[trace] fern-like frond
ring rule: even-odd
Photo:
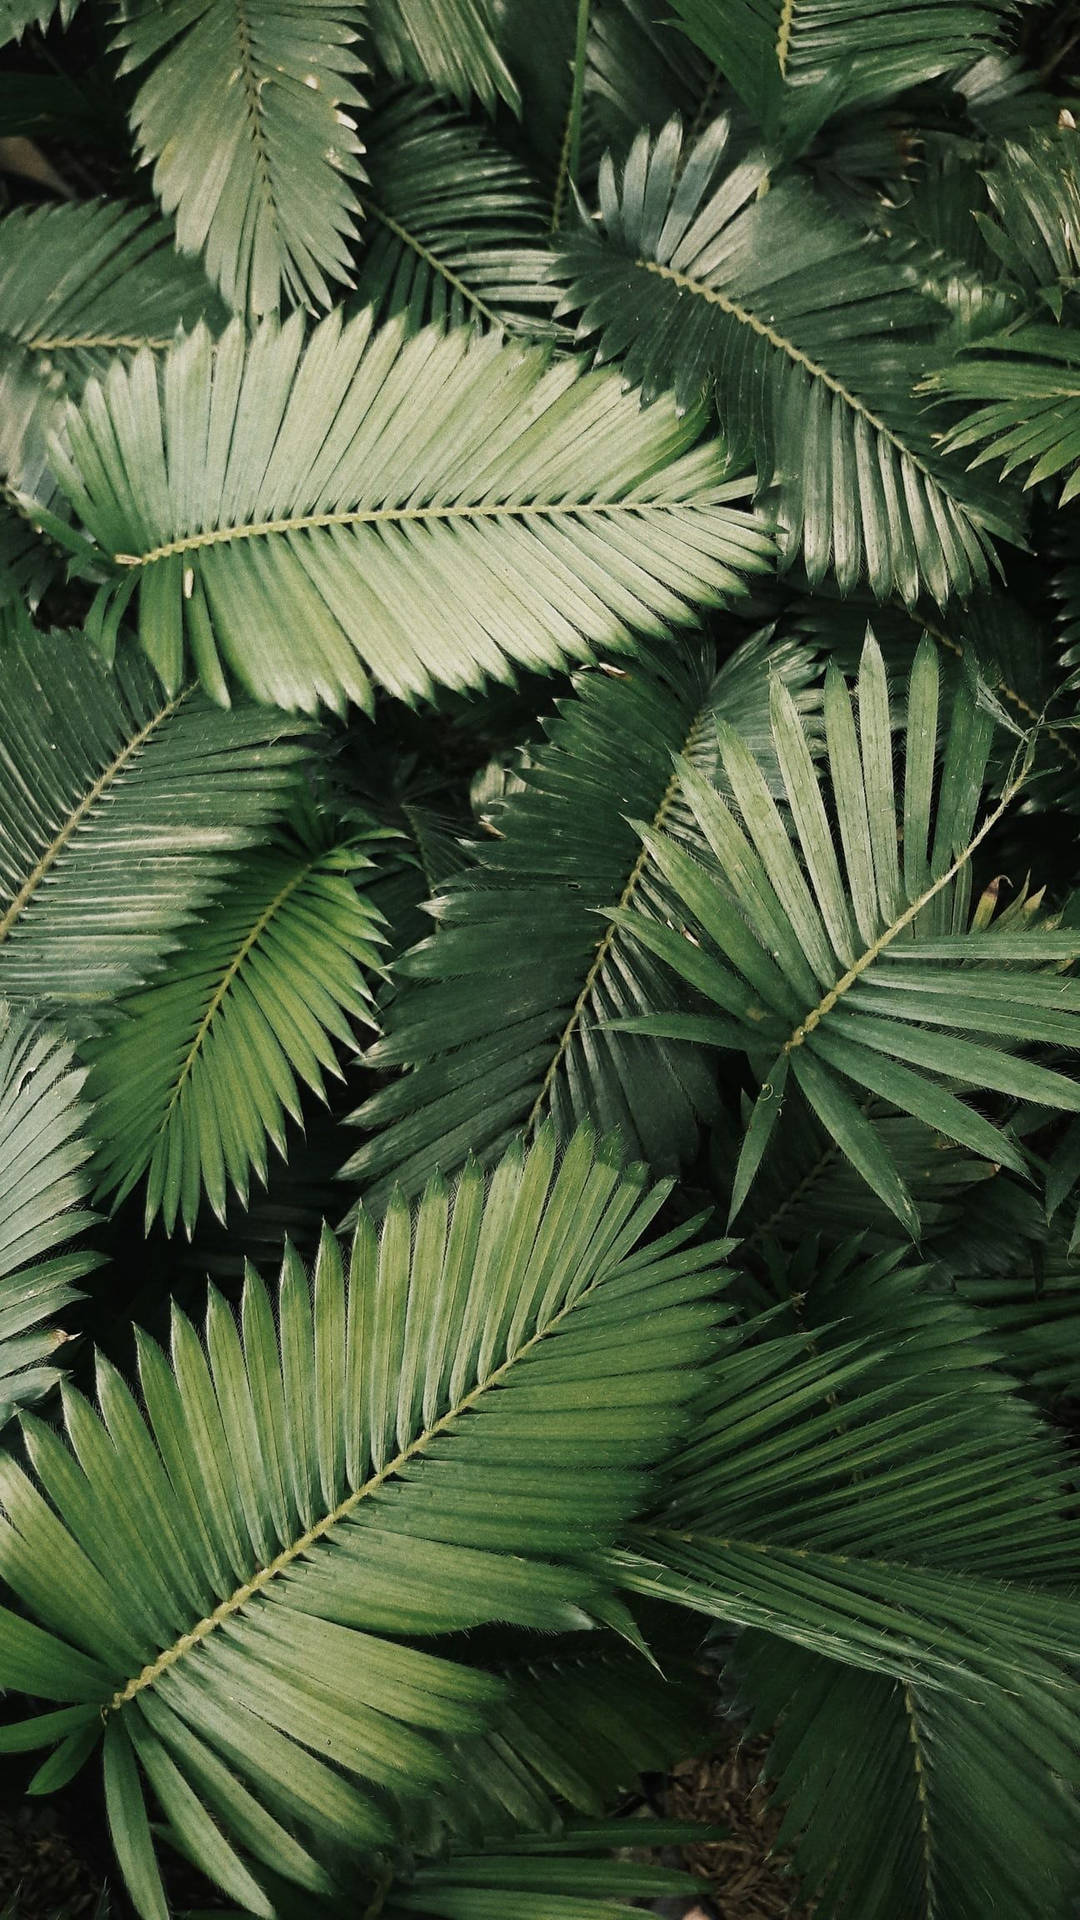
[[[665,1501],[629,1538],[642,1557],[621,1562],[631,1590],[674,1599],[728,1622],[763,1629],[843,1664],[953,1693],[1001,1689],[1046,1715],[1075,1651],[1080,1608],[1072,1594],[1077,1543],[1065,1450],[995,1365],[996,1352],[975,1315],[887,1256],[796,1295],[791,1313],[798,1331],[785,1332],[772,1309],[744,1341],[715,1360],[695,1431],[665,1475]]]
[[[215,345],[202,327],[167,354],[161,376],[149,354],[113,371],[65,420],[72,457],[56,448],[57,472],[111,572],[95,614],[97,628],[114,622],[138,588],[140,637],[169,688],[178,685],[188,649],[208,692],[224,701],[230,679],[284,709],[371,702],[370,674],[399,697],[427,696],[435,683],[459,687],[511,676],[514,664],[549,668],[691,618],[691,608],[741,591],[746,575],[765,568],[772,543],[760,523],[730,502],[746,496],[749,482],[729,479],[727,452],[718,441],[696,446],[704,419],[659,402],[642,415],[615,373],[582,373],[581,364],[465,328],[405,338],[401,319],[375,331],[367,313],[344,325],[333,315],[305,341],[302,318],[265,323],[250,345],[236,325]]]
[[[245,1286],[240,1330],[219,1295],[211,1295],[205,1349],[188,1320],[174,1314],[171,1363],[149,1339],[139,1339],[145,1416],[113,1367],[98,1363],[99,1415],[79,1394],[65,1393],[65,1435],[25,1417],[30,1470],[0,1456],[0,1574],[23,1608],[0,1610],[0,1680],[59,1708],[0,1734],[7,1751],[60,1743],[36,1780],[40,1790],[71,1776],[104,1741],[105,1796],[119,1862],[142,1920],[166,1920],[143,1783],[198,1864],[252,1913],[270,1914],[259,1866],[315,1892],[394,1837],[383,1795],[421,1796],[442,1778],[440,1735],[480,1727],[503,1689],[481,1669],[407,1643],[494,1620],[549,1628],[587,1625],[590,1601],[603,1605],[594,1558],[641,1498],[647,1470],[669,1444],[713,1338],[718,1247],[688,1246],[686,1230],[633,1252],[664,1195],[580,1133],[556,1171],[551,1134],[503,1159],[487,1195],[478,1169],[427,1190],[415,1220],[399,1199],[379,1232],[362,1215],[346,1275],[337,1242],[324,1238],[311,1291],[297,1258],[287,1257],[275,1303],[254,1273]]]
[[[367,0],[367,17],[380,60],[394,78],[426,82],[435,92],[455,98],[464,107],[475,97],[492,113],[501,99],[515,112],[520,112],[520,93],[501,49],[502,10],[497,0]]]
[[[103,200],[11,211],[0,222],[0,480],[32,495],[41,489],[46,467],[46,438],[49,424],[64,396],[78,398],[89,375],[104,373],[113,355],[146,347],[164,350],[179,324],[192,325],[202,318],[215,327],[225,320],[216,295],[197,266],[177,255],[170,223],[122,203]]]
[[[250,845],[291,800],[306,748],[287,717],[248,707],[223,713],[191,687],[170,698],[139,653],[125,645],[107,672],[82,634],[11,633],[4,636],[0,650],[0,719],[5,747],[0,769],[0,992],[12,1000],[53,999],[69,1003],[105,1003],[159,969],[178,928],[205,904],[240,850]]]
[[[367,844],[376,837],[355,832],[342,844],[302,827],[249,854],[222,897],[205,907],[162,980],[117,1003],[106,1031],[83,1051],[90,1066],[99,1185],[121,1201],[146,1172],[146,1226],[160,1213],[169,1232],[179,1217],[190,1235],[204,1194],[222,1222],[230,1189],[247,1205],[252,1168],[265,1186],[268,1142],[285,1155],[285,1115],[299,1120],[299,1081],[324,1098],[324,1075],[340,1073],[333,1045],[354,1045],[351,1021],[372,1021],[372,999],[361,967],[378,970],[382,917],[365,901],[359,885],[374,866]]]
[[[154,190],[165,211],[176,218],[177,244],[184,253],[203,255],[207,273],[235,311],[259,315],[276,310],[282,299],[323,307],[330,303],[330,282],[348,282],[357,210],[353,183],[362,176],[354,112],[365,104],[356,84],[365,70],[355,50],[363,12],[348,0],[182,0],[163,7],[158,0],[123,0],[114,44],[122,54],[121,73],[134,73],[153,63],[135,98],[131,116],[140,158],[154,167]]]
[[[726,0],[674,0],[675,14],[684,31],[727,78],[754,115],[767,140],[797,152],[834,113],[876,103],[959,68],[999,43],[1016,10],[1015,0],[886,0],[872,15],[852,0]]]
[[[754,1714],[749,1731],[775,1733],[766,1764],[778,1801],[788,1807],[776,1843],[789,1850],[820,1920],[980,1920],[995,1909],[1021,1920],[1067,1920],[1073,1909],[1069,1862],[1078,1842],[1076,1789],[1080,1778],[1080,1726],[1051,1686],[1042,1699],[1017,1701],[1007,1691],[972,1687],[958,1694],[849,1669],[762,1633],[743,1635],[736,1659]]]
[[[651,826],[641,829],[644,845],[680,906],[691,939],[619,908],[614,920],[713,1002],[715,1016],[634,1020],[636,1029],[745,1050],[759,1088],[733,1183],[732,1214],[739,1212],[776,1125],[789,1073],[827,1131],[884,1203],[916,1234],[919,1221],[910,1195],[865,1104],[868,1095],[925,1123],[990,1162],[1024,1171],[1018,1145],[954,1090],[974,1087],[1068,1111],[1080,1111],[1080,1087],[1061,1071],[1024,1057],[1024,1044],[1077,1045],[1080,986],[1056,969],[1080,955],[1080,932],[1028,923],[989,925],[970,911],[971,858],[1021,790],[1028,765],[1024,756],[998,801],[978,817],[993,726],[966,680],[941,704],[937,650],[925,639],[916,653],[908,686],[902,786],[894,785],[889,701],[880,649],[867,638],[857,683],[858,725],[844,679],[833,666],[826,680],[827,781],[815,769],[802,723],[782,682],[772,683],[772,726],[791,813],[780,813],[746,747],[731,727],[720,728],[720,756],[742,818],[684,761],[683,789],[719,869],[719,878]],[[947,728],[939,778],[935,753],[939,710]]]
[[[419,1856],[436,1855],[445,1848],[495,1847],[500,1852],[524,1834],[558,1837],[569,1850],[582,1821],[599,1821],[627,1794],[638,1789],[642,1775],[665,1772],[690,1753],[705,1749],[711,1736],[710,1697],[686,1652],[685,1619],[673,1614],[678,1632],[667,1630],[649,1663],[636,1647],[619,1646],[610,1635],[562,1636],[551,1650],[535,1640],[516,1645],[510,1655],[483,1661],[503,1681],[504,1693],[497,1720],[484,1734],[449,1739],[447,1777],[423,1804],[409,1808],[409,1841]]]
[[[385,1010],[384,1033],[366,1057],[372,1068],[410,1068],[373,1094],[353,1118],[372,1133],[342,1171],[367,1190],[386,1191],[397,1181],[416,1191],[437,1164],[448,1170],[471,1152],[486,1156],[500,1149],[517,1126],[535,1127],[550,1113],[561,1138],[591,1115],[662,1169],[676,1166],[694,1153],[699,1121],[716,1103],[706,1062],[680,1042],[659,1045],[605,1029],[612,1017],[655,1010],[664,1001],[664,977],[650,952],[597,917],[612,899],[664,920],[663,880],[629,824],[638,814],[679,832],[685,817],[671,756],[681,751],[707,775],[716,772],[716,723],[726,718],[756,750],[769,740],[763,668],[770,636],[756,636],[724,662],[687,646],[610,673],[582,675],[523,778],[525,785],[500,808],[496,837],[476,847],[476,865],[440,888],[432,905],[438,929],[394,969],[404,985]],[[813,665],[806,649],[782,645],[767,654],[796,696],[804,695]]]
[[[521,163],[503,150],[492,135],[456,111],[406,91],[382,107],[367,124],[366,246],[356,274],[356,300],[371,305],[380,320],[404,311],[412,331],[432,321],[480,322],[533,333],[550,331],[550,313],[556,299],[544,206],[539,192]]]
[[[1026,1248],[1022,1257],[1009,1261],[1005,1272],[974,1264],[974,1271],[956,1275],[952,1282],[959,1297],[978,1312],[1010,1372],[1043,1401],[1075,1398],[1080,1377],[1080,1261],[1077,1257],[1075,1227],[1072,1247],[1055,1232]]]
[[[801,560],[813,585],[831,569],[844,592],[865,576],[880,599],[898,593],[911,604],[925,591],[941,602],[990,579],[993,534],[1020,539],[1019,522],[1007,499],[942,458],[912,389],[932,347],[934,308],[919,289],[917,268],[838,217],[811,188],[793,175],[774,181],[764,152],[741,152],[724,115],[685,153],[681,124],[673,119],[655,139],[640,132],[620,176],[605,158],[599,182],[600,218],[563,243],[567,292],[561,311],[579,312],[582,337],[597,336],[602,359],[618,358],[646,399],[670,385],[684,407],[712,392],[728,438],[756,462],[759,486],[777,516],[782,564]]]
[[[63,27],[67,27],[75,13],[80,0],[0,0],[0,47],[12,40],[20,40],[28,27],[37,26],[43,33],[57,15]]]
[[[984,177],[993,211],[975,213],[985,242],[1019,286],[1029,295],[1034,294],[1060,319],[1065,294],[1076,286],[1080,270],[1080,167],[1077,160],[1075,129],[1032,133],[1026,141],[1006,140]]]
[[[83,1206],[91,1184],[84,1167],[91,1151],[84,1134],[88,1111],[79,1097],[86,1073],[75,1065],[71,1049],[56,1035],[0,1002],[0,1422],[51,1388],[61,1376],[53,1363],[63,1337],[52,1318],[78,1295],[73,1283],[99,1263],[96,1255],[83,1251],[55,1252],[93,1219]]]
[[[646,1821],[639,1832],[614,1822],[593,1836],[593,1852],[587,1849],[587,1835],[577,1844],[537,1844],[529,1851],[454,1855],[448,1861],[418,1869],[405,1889],[392,1889],[386,1911],[438,1920],[500,1920],[639,1920],[642,1900],[693,1896],[701,1884],[687,1872],[634,1858],[597,1857],[606,1840],[609,1848],[633,1840],[636,1847],[667,1843],[668,1833],[662,1825],[655,1834]]]
[[[1005,475],[1024,470],[1028,489],[1044,480],[1062,480],[1059,504],[1064,507],[1080,493],[1080,328],[1032,324],[982,338],[922,383],[922,390],[968,406],[981,402],[939,437],[949,454],[981,449],[970,463],[973,468],[996,461]]]

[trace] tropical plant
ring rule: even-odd
[[[233,1916],[597,1920],[695,1894],[679,1851],[711,1831],[666,1817],[670,1770],[749,1729],[764,1736],[792,1893],[825,1920],[1072,1920],[1080,1888],[1076,1414],[1080,1399],[1080,753],[1076,704],[1080,635],[1080,14],[1075,1],[890,0],[872,16],[842,0],[145,0],[0,3],[0,165],[0,260],[0,1757],[11,1785],[99,1809],[113,1857],[100,1920]]]

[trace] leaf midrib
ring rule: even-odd
[[[99,776],[68,816],[47,847],[0,919],[0,945],[5,940],[73,836],[108,790],[159,727],[177,711],[194,689],[185,688],[173,699],[162,706],[124,746]]]
[[[127,568],[146,567],[170,557],[237,540],[267,537],[336,526],[457,520],[602,515],[614,513],[654,513],[684,509],[688,503],[677,500],[590,500],[518,503],[466,503],[436,507],[359,509],[284,517],[269,521],[243,523],[178,537],[141,554],[115,553],[111,556],[116,565]]]
[[[912,1747],[921,1838],[925,1895],[925,1920],[933,1920],[937,1910],[934,1892],[933,1857],[927,1772],[912,1686],[906,1681],[900,1684],[908,1735]]]
[[[214,990],[208,1005],[185,1057],[164,1115],[158,1129],[158,1137],[164,1134],[217,1015],[242,966],[272,920],[299,885],[305,880],[322,856],[315,855],[294,872],[265,907],[248,930]]]
[[[635,265],[716,306],[740,323],[747,326],[790,360],[823,384],[937,488],[942,486],[941,478],[925,458],[908,445],[892,427],[820,363],[807,354],[793,341],[740,302],[690,275],[644,257],[637,257]]]
[[[506,323],[436,254],[374,199],[365,199],[366,210],[377,219],[435,273],[439,276],[482,316],[497,327]]]
[[[350,1515],[362,1501],[370,1497],[501,1382],[507,1374],[605,1282],[603,1277],[595,1279],[547,1320],[518,1349],[396,1455],[393,1460],[347,1496],[190,1630],[181,1636],[114,1694],[102,1711],[106,1714],[117,1711],[172,1667],[193,1647],[203,1642],[217,1628],[268,1587],[270,1583]]]
[[[1027,778],[1027,761],[1006,785],[1001,797],[967,845],[944,873],[931,883],[864,951],[840,977],[782,1045],[782,1053],[786,1056],[803,1044],[820,1023],[831,1013],[839,1001],[901,933],[915,921],[926,906],[944,890],[970,860],[980,845],[1004,815]]]
[[[581,1024],[583,1014],[612,947],[621,931],[615,919],[609,922],[598,943],[580,992],[558,1041],[555,1052],[525,1123],[526,1132],[532,1132],[537,1126],[556,1074]],[[650,858],[647,846],[642,843],[615,910],[619,913],[630,908]],[[683,743],[679,758],[686,758],[692,753],[702,729],[714,711],[715,687],[695,713]],[[676,769],[671,775],[651,824],[654,834],[662,829],[680,788],[680,777]]]

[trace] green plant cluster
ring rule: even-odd
[[[656,1859],[687,1837],[637,1786],[710,1741],[721,1656],[753,1729],[766,1732],[793,1888],[822,1920],[1071,1920],[1080,1886],[1080,1575],[1076,1446],[1080,1333],[1080,542],[1080,170],[1064,10],[982,0],[272,0],[2,0],[0,134],[48,161],[45,189],[4,176],[0,234],[0,1747],[37,1793],[102,1794],[122,1911],[168,1920],[178,1854],[245,1915],[611,1920],[695,1883]]]

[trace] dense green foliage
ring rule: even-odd
[[[656,1859],[687,1831],[652,1815],[640,1782],[709,1744],[724,1692],[765,1733],[794,1885],[825,1920],[1071,1920],[1080,1891],[1080,1529],[1076,1520],[1080,1334],[1080,547],[1080,157],[1068,68],[1080,13],[993,0],[669,0],[8,0],[0,6],[0,157],[29,137],[48,184],[0,176],[0,1754],[33,1795],[77,1785],[105,1815],[117,1871],[111,1911],[170,1920],[179,1854],[242,1915],[597,1920],[694,1884]]]

